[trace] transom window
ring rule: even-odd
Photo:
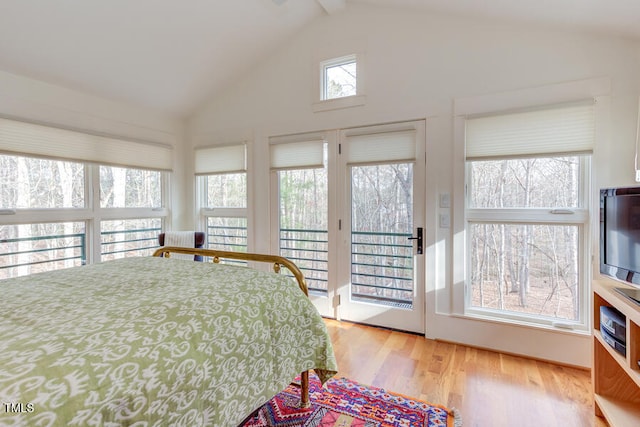
[[[338,58],[325,61],[321,63],[321,100],[327,100],[357,95],[357,65],[356,54]]]

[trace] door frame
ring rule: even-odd
[[[414,269],[413,273],[414,287],[414,301],[409,324],[398,316],[403,309],[390,309],[391,307],[362,302],[354,303],[350,301],[351,261],[351,222],[350,173],[351,167],[346,162],[346,137],[357,135],[370,135],[411,130],[415,130],[416,148],[413,176],[413,232],[415,236],[417,226],[425,230],[422,244],[426,247],[427,240],[426,215],[426,120],[416,120],[378,125],[344,129],[340,130],[338,135],[339,157],[337,162],[338,196],[339,227],[338,234],[338,279],[336,293],[338,302],[337,313],[338,319],[424,334],[426,327],[426,261],[425,254],[417,255],[414,247]]]

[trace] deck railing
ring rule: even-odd
[[[409,239],[411,233],[352,232],[351,297],[357,300],[409,307],[413,300],[413,245]],[[294,261],[304,273],[308,283],[309,290],[327,294],[328,284],[328,230],[286,228],[280,230],[280,254]]]
[[[161,227],[149,227],[145,228],[124,229],[105,231],[101,231],[101,255],[103,259],[108,259],[119,258],[134,253],[136,255],[145,256],[150,255],[159,247],[158,236],[162,231]]]
[[[309,291],[323,294],[327,294],[328,290],[328,231],[326,230],[285,228],[280,230],[280,255],[285,257],[296,263],[305,276]]]
[[[403,233],[352,232],[352,245],[351,297],[358,300],[397,305],[411,304],[413,292],[413,246],[408,239],[412,235]],[[86,235],[81,233],[17,238],[0,240],[0,278],[78,265],[86,263]],[[280,254],[295,262],[306,276],[309,291],[326,294],[328,289],[328,230],[288,228],[280,230]],[[159,246],[157,236],[162,231],[160,227],[103,231],[101,235],[101,254],[104,259],[112,259],[130,254],[147,255]],[[236,251],[247,251],[247,227],[223,227],[209,225],[207,230],[209,246]],[[30,246],[26,249],[2,250],[12,246],[18,248],[26,243]]]
[[[351,282],[351,295],[353,299],[397,306],[411,306],[413,299],[413,246],[410,233],[352,232],[352,259]]]
[[[85,233],[71,233],[69,234],[56,234],[5,239],[0,239],[0,278],[5,278],[80,265],[84,265],[87,261],[87,238]],[[159,247],[158,238],[161,228],[151,227],[145,228],[113,230],[101,232],[101,259],[105,260],[134,255],[148,256]]]
[[[86,235],[82,233],[73,233],[69,234],[57,234],[41,236],[0,239],[0,278],[6,278],[46,271],[73,266],[81,265],[86,263]]]

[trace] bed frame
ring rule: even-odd
[[[154,252],[153,256],[158,257],[170,257],[171,253],[175,253],[191,255],[197,255],[210,258],[213,263],[219,263],[221,259],[226,259],[248,261],[269,263],[273,264],[273,269],[275,273],[280,273],[282,267],[287,268],[294,276],[302,292],[308,297],[308,290],[304,276],[300,269],[294,263],[288,259],[277,255],[261,254],[226,251],[198,248],[189,248],[165,246],[158,249]],[[301,380],[300,384],[301,390],[301,398],[300,407],[305,408],[310,407],[309,390],[309,371],[305,371],[301,373]]]

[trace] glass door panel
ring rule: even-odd
[[[406,184],[412,182],[413,164],[395,164],[391,165],[357,166],[351,167],[351,178],[352,190],[351,269],[350,296],[351,300],[394,307],[413,308],[414,281],[413,246],[411,239],[413,226],[413,203],[412,186]]]

